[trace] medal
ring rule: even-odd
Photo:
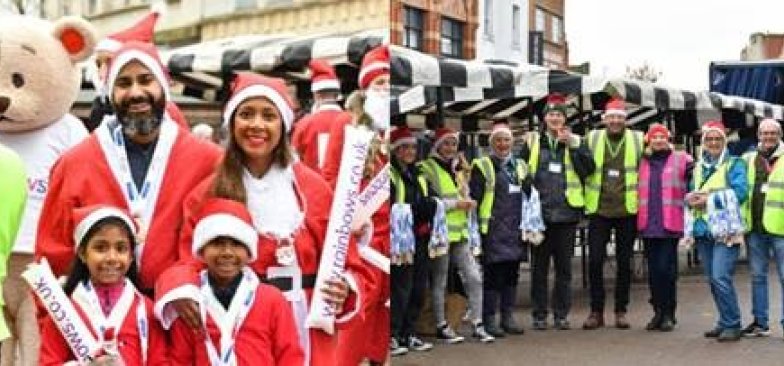
[[[279,238],[277,241],[277,247],[275,253],[278,264],[282,266],[290,266],[296,263],[296,254],[291,238]]]

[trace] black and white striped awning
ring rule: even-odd
[[[221,75],[238,71],[250,71],[283,75],[297,79],[307,78],[306,68],[310,60],[314,58],[326,59],[336,67],[358,67],[364,55],[373,48],[388,41],[388,29],[375,29],[351,34],[294,36],[288,35],[248,35],[204,42],[168,50],[161,51],[162,61],[167,65],[173,78],[182,84],[172,91],[207,100],[213,100],[223,81]]]

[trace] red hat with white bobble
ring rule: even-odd
[[[364,56],[360,70],[359,77],[359,85],[362,90],[367,89],[372,81],[379,76],[390,73],[390,57],[388,47],[387,45],[381,45],[371,50]]]
[[[309,68],[311,72],[311,92],[328,91],[340,91],[340,84],[334,69],[326,60],[320,59],[312,59],[309,64]]]
[[[96,46],[95,51],[100,51],[115,52],[121,48],[126,43],[132,41],[136,41],[148,43],[152,43],[154,39],[154,29],[157,22],[166,9],[165,3],[157,3],[152,6],[151,11],[135,24],[128,28],[109,35],[99,41]]]
[[[605,107],[605,112],[602,116],[617,115],[625,117],[627,114],[624,101],[622,99],[614,98],[607,103]]]
[[[459,141],[459,136],[458,132],[450,128],[446,127],[440,127],[435,132],[435,139],[433,147],[433,150],[436,150],[443,143],[448,139],[454,139]]]
[[[241,103],[248,99],[256,97],[263,97],[269,99],[278,110],[281,116],[286,132],[290,132],[294,119],[294,105],[285,83],[282,79],[263,76],[255,73],[247,72],[238,73],[232,84],[231,95],[227,103],[223,113],[223,125],[227,127],[234,113]]]
[[[106,205],[93,205],[74,209],[73,214],[73,219],[75,226],[73,237],[75,245],[75,250],[77,250],[88,232],[100,221],[107,218],[117,218],[123,221],[134,236],[139,229],[126,210],[112,206]]]
[[[244,204],[233,200],[218,198],[210,198],[205,202],[200,211],[198,221],[193,231],[192,248],[192,253],[195,258],[200,258],[200,251],[210,241],[219,237],[227,237],[235,240],[245,245],[250,253],[250,262],[255,261],[258,255],[258,233],[254,227],[251,216]]]
[[[717,120],[712,120],[714,121],[709,121],[704,124],[701,128],[701,140],[704,145],[705,138],[709,132],[719,132],[726,141],[727,136],[725,128],[722,122]]]
[[[416,144],[417,140],[410,129],[407,127],[398,127],[390,132],[391,150],[394,150],[402,145],[407,144]]]

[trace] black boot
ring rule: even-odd
[[[524,328],[518,324],[515,320],[511,311],[502,313],[501,322],[501,327],[503,331],[509,334],[516,335],[524,334]]]
[[[663,315],[658,329],[663,332],[668,332],[673,330],[675,324],[669,312],[668,314]]]
[[[654,308],[654,314],[653,318],[649,321],[645,328],[646,330],[650,331],[655,330],[659,330],[661,326],[663,318],[663,313],[660,308],[656,308],[655,310]]]
[[[495,315],[491,316],[485,316],[483,319],[484,326],[486,331],[492,336],[496,338],[503,338],[505,335],[504,331],[498,326],[498,322],[496,320],[496,316]]]

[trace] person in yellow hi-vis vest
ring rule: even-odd
[[[735,265],[739,255],[739,244],[735,243],[735,237],[716,237],[715,233],[732,224],[730,220],[723,220],[709,224],[711,213],[717,206],[728,207],[733,202],[723,199],[726,193],[738,204],[742,205],[748,199],[748,184],[745,162],[741,159],[730,155],[726,148],[726,134],[723,124],[718,121],[709,121],[702,126],[702,151],[693,173],[689,188],[690,193],[685,197],[691,216],[691,224],[690,235],[694,240],[707,277],[709,281],[711,293],[719,316],[716,326],[703,334],[707,338],[716,338],[720,341],[738,341],[741,337],[741,316],[733,280]],[[720,206],[714,203],[719,200]],[[742,223],[737,224],[742,227]]]
[[[23,162],[15,152],[0,144],[0,191],[0,239],[0,293],[2,293],[2,284],[7,272],[7,263],[21,223],[27,196],[27,178]],[[6,324],[5,315],[0,315],[0,341],[6,339],[10,334]],[[2,299],[0,297],[0,312],[4,313]]]
[[[478,202],[479,226],[482,240],[483,296],[483,322],[488,333],[496,337],[503,337],[507,334],[523,334],[524,330],[514,319],[513,314],[521,261],[527,258],[528,244],[523,242],[521,234],[522,208],[523,197],[529,197],[531,184],[526,163],[521,159],[514,158],[512,154],[513,135],[509,125],[504,122],[498,122],[493,127],[489,137],[490,155],[473,160],[470,184],[470,193],[472,198]],[[500,326],[496,319],[496,314],[500,307],[501,317]]]
[[[752,309],[753,321],[741,332],[747,336],[763,337],[771,334],[769,325],[768,278],[768,268],[771,255],[777,267],[779,285],[784,285],[784,165],[781,158],[784,154],[784,142],[782,142],[782,128],[779,122],[773,119],[765,119],[760,122],[758,129],[758,143],[756,151],[744,154],[743,158],[747,165],[748,188],[750,197],[743,206],[744,220],[749,231],[748,238],[748,252],[752,281]]]
[[[595,165],[585,142],[571,132],[566,124],[567,105],[564,96],[557,94],[548,96],[543,114],[544,128],[542,132],[532,132],[526,135],[520,154],[521,158],[527,162],[534,186],[539,191],[543,221],[546,227],[543,242],[532,247],[531,291],[533,328],[539,330],[547,330],[548,307],[552,310],[554,328],[563,330],[571,328],[568,318],[572,302],[571,288],[572,276],[572,259],[574,255],[576,228],[583,215],[584,204],[583,181],[595,170]],[[551,260],[553,264],[555,277],[552,292],[552,303],[548,306],[548,276]]]
[[[390,298],[391,324],[390,355],[399,356],[412,351],[426,351],[433,348],[432,344],[423,340],[417,336],[414,328],[424,304],[429,272],[429,243],[431,239],[431,225],[438,205],[430,194],[432,192],[416,164],[417,158],[417,140],[413,133],[406,125],[392,130],[390,134],[390,149],[392,157],[390,164],[390,189],[392,206],[390,218],[391,232],[391,259],[390,274],[391,294]],[[398,213],[400,206],[407,206],[408,212]]]
[[[475,210],[477,202],[465,195],[468,182],[462,182],[463,169],[458,152],[458,132],[448,128],[438,128],[436,132],[436,136],[431,156],[420,163],[421,171],[430,185],[435,191],[435,195],[443,201],[446,209],[446,220],[449,243],[448,253],[434,258],[431,264],[432,277],[431,278],[432,304],[437,330],[436,335],[439,340],[449,344],[462,342],[464,338],[456,333],[447,323],[445,315],[445,298],[450,264],[456,266],[467,292],[469,313],[473,324],[473,337],[485,343],[494,341],[494,337],[487,333],[482,322],[482,280],[477,261],[469,244],[469,213]]]
[[[626,128],[626,114],[624,101],[617,99],[613,99],[607,103],[603,117],[605,128],[589,132],[586,139],[597,169],[585,181],[585,211],[589,217],[588,238],[589,252],[590,314],[583,325],[583,329],[594,329],[604,326],[604,316],[605,294],[603,269],[612,230],[615,230],[615,255],[617,267],[615,293],[615,326],[620,329],[628,329],[630,325],[626,318],[627,307],[629,303],[631,272],[631,262],[633,247],[637,232],[636,226],[638,169],[643,149],[643,133]]]

